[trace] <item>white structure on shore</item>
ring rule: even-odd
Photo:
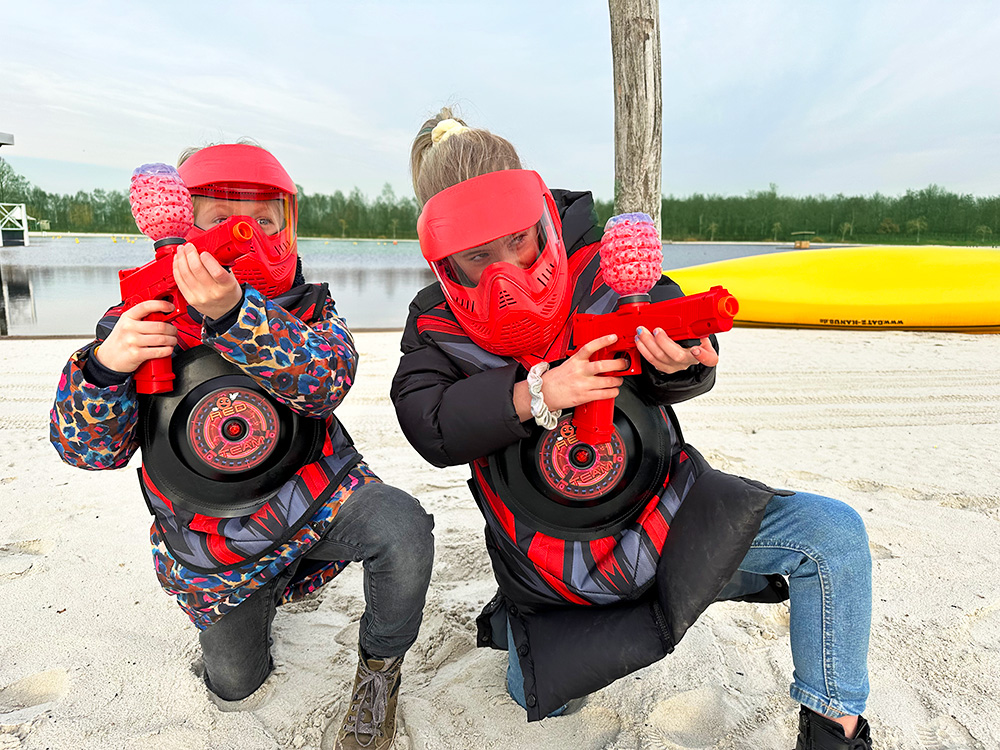
[[[8,204],[0,203],[0,248],[7,244],[13,244],[26,246],[30,245],[28,229],[28,217],[24,204]],[[12,134],[0,132],[0,147],[14,144],[14,138]]]
[[[0,248],[6,244],[29,246],[30,242],[28,227],[28,221],[31,217],[27,215],[25,204],[0,203]]]

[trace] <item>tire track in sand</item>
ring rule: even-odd
[[[874,423],[886,427],[941,425],[982,425],[1000,423],[1000,381],[940,370],[911,371],[899,369],[869,370],[798,370],[792,376],[787,372],[723,371],[715,388],[697,400],[696,407],[682,406],[684,421],[741,430],[765,428],[769,430],[850,429],[867,427]]]

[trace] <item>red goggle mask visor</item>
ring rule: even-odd
[[[244,217],[253,227],[255,253],[240,258],[230,267],[239,282],[252,285],[265,296],[271,297],[291,289],[297,267],[296,238],[297,215],[296,186],[275,157],[261,148],[244,144],[225,144],[201,149],[186,160],[177,170],[191,192],[195,210],[195,224],[187,238],[193,240],[233,216]]]
[[[567,265],[557,210],[550,194],[537,172],[523,170],[508,170],[475,177],[438,193],[427,202],[417,223],[421,249],[436,275],[458,321],[477,344],[494,353],[513,356],[537,351],[553,338],[563,324],[569,301]]]

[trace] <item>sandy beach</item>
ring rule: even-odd
[[[737,329],[722,336],[719,382],[711,393],[676,407],[687,437],[716,467],[778,486],[838,496],[859,511],[867,523],[875,566],[869,717],[880,750],[996,750],[1000,743],[1000,337],[957,334]],[[319,748],[326,724],[339,723],[356,664],[357,622],[364,606],[359,565],[310,598],[279,610],[274,626],[276,671],[267,684],[271,699],[253,712],[222,713],[210,701],[198,674],[197,630],[154,579],[148,543],[149,517],[138,491],[134,469],[90,473],[62,465],[48,441],[48,414],[61,366],[82,340],[0,340],[0,750],[142,750]],[[714,604],[667,659],[593,694],[573,714],[529,725],[504,690],[505,653],[474,648],[474,618],[496,589],[482,540],[482,520],[466,488],[467,468],[436,469],[424,463],[402,438],[387,393],[398,358],[398,332],[358,334],[361,362],[356,385],[338,413],[376,473],[416,496],[436,518],[436,560],[421,636],[404,661],[397,748],[555,748],[791,750],[798,707],[788,697],[791,666],[786,605]]]

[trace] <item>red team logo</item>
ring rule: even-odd
[[[539,447],[538,454],[539,473],[544,481],[570,504],[597,500],[616,487],[625,470],[625,448],[616,429],[606,442],[594,446],[578,440],[571,415],[565,415],[555,429],[547,433]]]
[[[211,392],[201,399],[192,412],[188,421],[188,438],[197,458],[214,469],[223,472],[241,472],[258,466],[270,456],[276,446],[279,433],[278,414],[266,398],[253,391],[241,389],[233,390],[226,389]]]

